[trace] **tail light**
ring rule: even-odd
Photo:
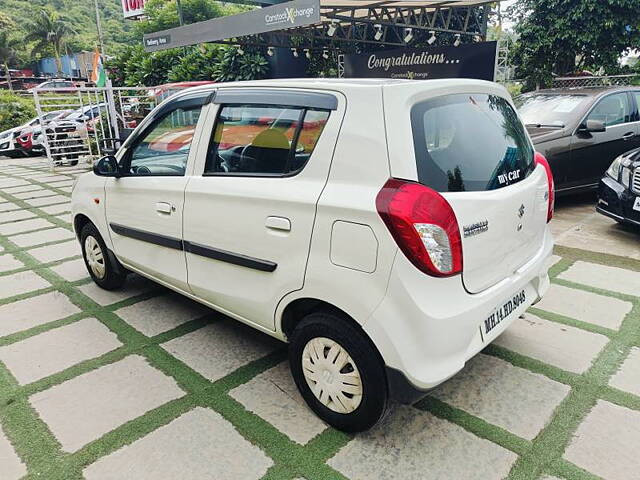
[[[432,276],[441,277],[451,276],[462,272],[462,244],[457,220],[452,208],[445,198],[437,192],[421,184],[392,178],[388,180],[376,197],[377,211],[387,226],[399,247],[410,261],[423,272]]]
[[[536,152],[534,157],[535,163],[543,166],[545,170],[547,176],[548,186],[548,207],[547,222],[550,222],[552,218],[554,213],[555,197],[555,187],[554,183],[553,174],[549,164],[546,158],[540,152]]]

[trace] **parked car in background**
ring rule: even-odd
[[[59,110],[45,113],[42,118],[42,122],[38,121],[33,124],[22,129],[16,140],[21,151],[27,155],[41,155],[45,150],[44,144],[43,125],[46,127],[50,122],[63,119],[70,114],[73,110],[69,109],[67,110]]]
[[[597,211],[619,222],[640,226],[640,148],[625,153],[615,159],[600,182],[598,192]]]
[[[53,120],[46,126],[44,130],[49,142],[52,155],[56,161],[68,160],[73,165],[77,164],[81,152],[86,150],[86,146],[85,141],[93,130],[95,123],[100,120],[100,115],[106,111],[107,107],[105,103],[100,103],[87,106],[77,109],[60,119]]]
[[[93,172],[80,176],[72,191],[73,224],[89,274],[104,289],[121,288],[130,270],[141,274],[289,344],[289,361],[295,383],[309,407],[328,423],[347,432],[370,428],[383,416],[392,398],[410,404],[456,373],[545,293],[549,285],[547,269],[554,242],[547,224],[553,215],[554,189],[548,162],[535,151],[506,90],[497,84],[475,80],[453,79],[423,81],[308,79],[219,84],[184,90],[154,109],[117,152],[98,161]]]
[[[544,90],[524,94],[515,100],[520,114],[533,140],[536,150],[544,154],[552,169],[558,195],[596,189],[602,176],[615,158],[624,152],[640,146],[640,87],[605,87],[599,88],[579,88]]]
[[[75,83],[69,80],[61,79],[53,79],[41,83],[38,85],[28,90],[31,94],[35,91],[48,91],[60,89],[63,89],[71,91],[76,91],[77,87]]]
[[[16,139],[20,134],[21,130],[19,126],[11,129],[0,132],[0,156],[6,156],[12,158],[20,157],[24,155],[20,149],[18,143]]]

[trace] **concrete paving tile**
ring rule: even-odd
[[[553,256],[549,257],[547,265],[547,268],[551,268],[552,267],[561,260],[562,260],[562,257],[557,255],[551,255]]]
[[[26,467],[16,453],[11,444],[5,435],[1,427],[0,428],[0,462],[2,477],[3,480],[18,480],[28,473]]]
[[[69,197],[62,195],[55,195],[41,198],[26,200],[24,201],[32,206],[37,207],[50,205],[63,203],[67,203],[71,200]]]
[[[640,296],[640,274],[637,272],[620,268],[590,263],[582,261],[577,261],[567,270],[558,276],[558,278],[602,289],[618,292],[629,295]]]
[[[633,348],[627,358],[623,363],[617,373],[611,378],[609,383],[611,386],[630,393],[640,396],[640,348]]]
[[[30,397],[30,403],[61,444],[63,451],[72,452],[123,424],[140,416],[172,400],[182,397],[184,393],[174,380],[149,365],[142,356],[132,355],[120,361],[81,375]]]
[[[66,214],[57,215],[58,218],[63,221],[69,224],[71,224],[72,220],[71,215],[70,213],[64,213]]]
[[[145,335],[152,336],[165,332],[191,320],[201,317],[212,310],[196,302],[176,293],[171,292],[160,296],[151,298],[120,309],[115,312],[121,318]]]
[[[582,422],[575,433],[571,443],[565,452],[564,458],[584,469],[607,480],[637,480],[640,469],[640,457],[636,448],[640,443],[640,412],[599,400],[596,405]]]
[[[241,403],[248,410],[256,414],[277,428],[297,443],[305,444],[326,429],[327,425],[314,414],[307,406],[299,392],[290,374],[288,362],[284,362],[257,376],[250,381],[230,391],[230,395]]]
[[[238,368],[262,357],[278,348],[282,343],[245,325],[230,319],[223,319],[205,327],[163,344],[163,348],[193,369],[211,381],[219,380]]]
[[[9,345],[0,348],[0,359],[21,385],[28,384],[66,369],[83,361],[98,357],[121,346],[116,335],[96,319],[89,318],[61,327],[57,328]]]
[[[57,227],[52,229],[16,235],[11,238],[12,242],[21,247],[33,246],[55,241],[63,240],[75,237],[72,231],[63,228]]]
[[[390,415],[370,431],[359,434],[329,460],[328,464],[352,480],[390,479],[417,480],[492,480],[505,479],[518,455],[487,440],[481,439],[452,423],[408,406],[398,405]]]
[[[258,448],[247,441],[220,414],[208,409],[197,407],[135,442],[99,460],[84,470],[84,477],[88,480],[120,480],[126,478],[141,480],[149,479],[158,480],[202,480],[206,479],[227,480],[249,480],[261,478],[274,463]]]
[[[581,373],[590,368],[592,362],[608,341],[607,337],[542,319],[527,313],[524,318],[519,318],[500,336],[495,340],[496,344],[526,356],[542,361],[571,372]]]
[[[5,202],[1,204],[0,205],[0,212],[5,212],[22,209],[19,205],[11,202]]]
[[[89,277],[89,274],[87,270],[83,259],[77,259],[68,261],[56,266],[55,266],[50,269],[59,275],[66,280],[71,282],[81,280]]]
[[[4,298],[10,297],[45,288],[50,287],[50,283],[32,271],[24,271],[9,275],[0,277],[0,300]]]
[[[16,269],[24,267],[24,264],[18,260],[11,254],[2,254],[0,257],[0,272],[5,272]]]
[[[0,224],[0,235],[4,235],[6,236],[29,231],[50,227],[55,226],[50,222],[41,218],[34,218],[32,219]]]
[[[48,189],[42,189],[36,190],[26,192],[14,193],[12,195],[17,198],[23,199],[24,200],[51,196],[56,195],[56,192]]]
[[[65,175],[47,175],[39,177],[38,181],[42,182],[43,183],[47,183],[59,181],[70,180],[70,177]]]
[[[27,210],[15,210],[8,212],[2,212],[0,215],[0,222],[13,222],[18,220],[22,220],[38,216],[34,212]]]
[[[0,180],[0,188],[3,188],[15,186],[26,185],[30,183],[22,179],[6,177],[1,179]]]
[[[625,317],[631,310],[633,306],[631,302],[623,301],[618,299],[566,287],[560,285],[552,284],[550,288],[541,301],[534,307],[547,311],[615,330],[619,329]]]
[[[41,262],[46,263],[59,260],[70,257],[82,255],[81,248],[79,242],[75,239],[67,242],[35,248],[28,251],[29,254]]]
[[[68,317],[80,311],[78,307],[69,300],[67,296],[57,291],[47,293],[10,303],[0,306],[0,337],[4,336],[28,329],[53,321]]]
[[[56,215],[67,212],[71,212],[71,207],[70,203],[62,203],[56,205],[40,207],[40,210],[51,215]]]
[[[512,365],[498,358],[480,354],[470,360],[462,371],[436,389],[431,395],[439,399],[528,440],[533,440],[548,423],[555,409],[569,392],[569,386],[551,380],[543,376]]]
[[[122,288],[118,290],[107,291],[92,282],[77,288],[97,303],[103,306],[109,305],[141,294],[149,291],[158,286],[155,283],[137,275],[130,275]]]
[[[22,185],[13,187],[9,187],[2,190],[12,195],[25,192],[42,190],[44,188],[40,186],[33,184],[30,184],[26,185]]]

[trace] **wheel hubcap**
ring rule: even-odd
[[[302,369],[307,383],[316,398],[325,406],[335,412],[347,414],[357,409],[362,399],[362,382],[357,366],[346,350],[339,344],[333,340],[323,337],[318,337],[309,341],[304,348],[302,355]]]
[[[88,236],[85,240],[85,254],[88,265],[95,276],[101,279],[104,277],[106,270],[104,256],[100,246],[96,239],[92,236]]]

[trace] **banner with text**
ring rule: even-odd
[[[409,79],[468,78],[493,81],[495,77],[497,46],[497,42],[482,42],[484,43],[462,44],[457,47],[453,46],[443,46],[414,49],[405,48],[346,55],[344,56],[345,78],[386,78]]]
[[[320,0],[294,0],[272,6],[252,10],[239,14],[216,18],[183,26],[144,35],[143,40],[145,51],[154,51],[183,46],[194,45],[201,43],[211,42],[310,25],[320,22]]]

